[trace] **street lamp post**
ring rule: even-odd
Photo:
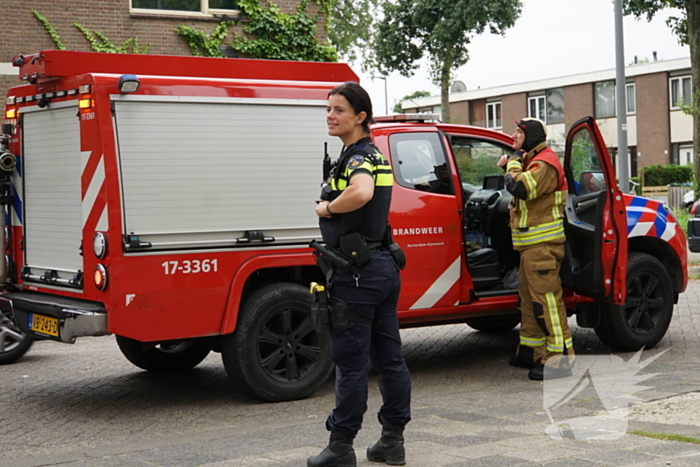
[[[387,84],[387,77],[378,77],[378,79],[380,79],[384,81],[384,87],[385,107],[385,115],[387,115],[389,114],[388,109],[388,103]]]

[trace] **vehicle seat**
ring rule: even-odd
[[[491,288],[499,284],[501,280],[500,274],[501,269],[498,252],[494,249],[490,248],[483,248],[467,255],[467,265],[473,280],[475,290],[482,290]]]

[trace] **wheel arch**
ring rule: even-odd
[[[675,304],[677,302],[679,293],[681,292],[684,285],[684,275],[680,259],[673,248],[666,242],[658,238],[646,236],[633,237],[628,239],[628,253],[638,252],[650,254],[659,260],[665,267],[669,274],[673,285],[674,297]]]
[[[253,257],[239,267],[232,280],[227,299],[220,331],[221,334],[229,334],[235,331],[239,313],[242,304],[251,293],[263,286],[274,283],[285,282],[295,283],[307,287],[313,281],[325,284],[325,279],[310,253],[298,254],[274,255],[264,255]]]

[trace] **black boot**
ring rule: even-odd
[[[511,356],[508,363],[511,366],[529,369],[535,368],[540,362],[534,360],[534,350],[531,348],[526,346],[520,345],[517,350],[515,355]]]
[[[403,437],[404,426],[393,425],[380,415],[379,420],[382,425],[382,431],[381,438],[372,446],[367,449],[367,459],[373,462],[384,462],[389,465],[405,465],[405,459],[404,436]]]
[[[573,373],[568,357],[564,356],[560,361],[558,365],[554,366],[550,364],[545,364],[539,363],[529,371],[528,376],[530,380],[541,381],[570,377]]]
[[[351,435],[335,431],[331,431],[329,445],[318,455],[307,459],[307,467],[353,467],[357,466],[355,453],[353,447],[353,443],[354,435]]]

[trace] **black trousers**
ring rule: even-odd
[[[355,435],[360,429],[367,408],[369,370],[376,372],[383,401],[379,414],[394,425],[405,425],[410,419],[410,405],[411,379],[402,353],[397,314],[397,304],[401,285],[400,276],[389,252],[383,249],[372,250],[372,259],[369,264],[357,271],[357,283],[350,270],[337,270],[332,281],[332,293],[334,297],[344,300],[349,308],[366,317],[374,320],[372,324],[349,323],[345,326],[331,326],[331,348],[332,358],[336,365],[336,406],[326,423],[327,429]]]

